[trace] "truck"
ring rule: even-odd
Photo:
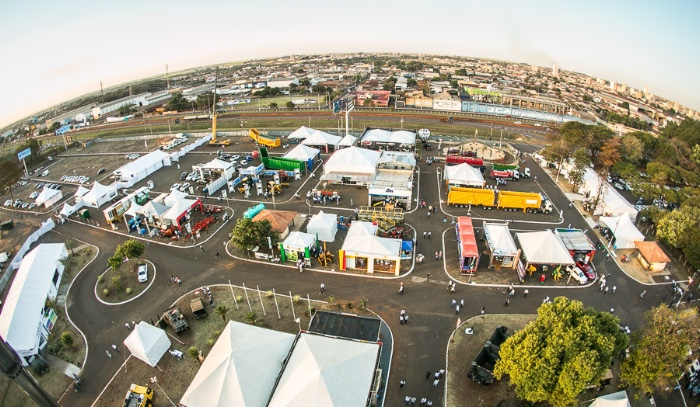
[[[471,205],[476,206],[482,206],[489,209],[493,207],[495,203],[495,191],[491,189],[468,188],[462,187],[451,187],[448,193],[448,197],[447,204],[459,207]]]
[[[281,144],[280,138],[261,134],[258,130],[254,128],[249,128],[249,137],[257,143],[262,146],[271,147],[269,148],[279,147]]]
[[[203,303],[202,299],[198,297],[192,299],[190,304],[192,312],[196,320],[207,316],[207,313]]]
[[[529,178],[531,177],[531,173],[529,167],[525,167],[522,173],[520,174],[521,178]]]
[[[518,170],[492,170],[489,175],[493,179],[497,179],[517,181],[519,178],[520,174]]]
[[[519,170],[519,165],[517,164],[501,164],[496,163],[492,164],[492,169],[495,170],[499,171],[508,170]]]
[[[177,335],[190,328],[180,309],[177,307],[172,307],[164,313],[163,318],[167,324],[171,326]]]
[[[466,163],[473,166],[479,167],[484,165],[484,161],[480,158],[464,156],[454,155],[448,155],[444,161],[448,164],[459,164]]]
[[[154,390],[150,388],[144,386],[140,386],[132,383],[125,397],[123,407],[153,407],[153,402]]]
[[[547,199],[543,198],[541,194],[537,193],[510,191],[498,191],[498,203],[497,207],[509,211],[522,210],[529,213],[551,213],[553,209],[551,202]]]

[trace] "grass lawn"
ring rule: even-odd
[[[148,287],[150,279],[153,279],[153,268],[148,262],[149,276],[149,281],[142,283],[138,282],[136,273],[138,266],[142,261],[136,260],[122,263],[117,270],[108,269],[98,278],[97,287],[97,295],[103,301],[110,303],[119,303],[135,297]]]
[[[304,329],[309,326],[310,318],[308,313],[309,305],[307,299],[285,293],[259,292],[254,288],[243,289],[237,286],[211,286],[215,307],[222,305],[227,308],[225,320],[205,301],[208,316],[195,320],[190,308],[190,301],[197,295],[196,291],[184,297],[177,303],[189,324],[191,329],[176,337],[171,327],[165,328],[172,341],[171,349],[177,349],[185,353],[185,359],[179,361],[166,352],[156,368],[152,368],[140,360],[131,357],[124,368],[119,371],[100,399],[96,402],[96,406],[115,406],[123,402],[123,396],[131,383],[151,386],[149,379],[157,376],[158,384],[155,389],[156,395],[156,405],[169,404],[165,394],[176,403],[180,400],[201,365],[196,358],[188,355],[188,349],[193,347],[206,357],[229,320],[251,324],[270,329],[296,334],[300,327]],[[358,309],[360,304],[338,304],[334,302],[322,302],[320,295],[315,295],[316,299],[310,301],[312,309],[332,309],[355,313],[369,313]],[[121,357],[128,355],[128,351],[122,351]],[[300,323],[295,322],[295,318],[300,318]],[[323,300],[334,300],[330,297]]]

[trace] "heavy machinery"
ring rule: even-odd
[[[212,138],[207,145],[217,147],[229,146],[231,143],[231,141],[227,139],[225,140],[217,140],[216,133],[217,109],[216,108],[216,97],[217,93],[216,92],[218,81],[218,68],[215,75],[215,84],[213,100],[212,107]]]
[[[152,407],[153,405],[154,390],[150,388],[133,384],[131,384],[124,401],[123,407]]]
[[[176,334],[180,335],[179,334],[186,330],[189,330],[189,325],[183,315],[181,311],[178,307],[173,307],[164,313],[163,318],[166,323],[172,327]]]
[[[190,304],[193,315],[194,315],[195,319],[199,319],[207,316],[207,313],[202,300],[200,297],[196,297],[191,300]]]

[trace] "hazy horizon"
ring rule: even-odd
[[[164,74],[167,63],[171,72],[235,61],[271,58],[288,55],[397,52],[495,59],[550,68],[555,62],[561,69],[613,81],[639,89],[647,85],[652,93],[700,111],[700,78],[692,71],[700,63],[700,56],[691,50],[700,31],[693,19],[700,10],[700,2],[681,1],[664,8],[651,0],[619,5],[597,0],[582,3],[562,3],[551,0],[537,0],[526,3],[504,0],[486,4],[480,2],[448,0],[430,6],[416,0],[375,2],[357,0],[350,9],[311,0],[301,0],[291,3],[275,0],[226,4],[207,2],[191,4],[155,0],[146,4],[128,0],[118,5],[98,4],[82,0],[60,3],[41,1],[6,5],[0,18],[0,52],[9,62],[3,67],[2,84],[7,96],[0,103],[0,126],[4,127],[37,112],[88,93],[99,91],[100,80],[105,88]]]

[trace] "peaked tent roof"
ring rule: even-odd
[[[509,228],[507,224],[492,223],[484,222],[483,226],[484,228],[484,235],[487,241],[488,245],[492,250],[495,256],[508,256],[517,254],[517,249],[513,237],[511,236]]]
[[[201,166],[201,168],[213,169],[217,169],[224,170],[229,168],[233,166],[233,163],[226,161],[224,161],[218,158],[216,158]]]
[[[168,219],[174,221],[180,217],[183,213],[189,210],[196,204],[197,200],[185,199],[180,199],[173,204],[162,216],[164,219]]]
[[[327,133],[316,130],[313,133],[303,140],[301,144],[306,145],[328,145],[337,146],[341,139],[341,137],[337,136]]]
[[[525,256],[529,263],[542,264],[559,264],[566,265],[575,264],[561,239],[550,230],[543,231],[515,233]]]
[[[292,159],[303,161],[307,161],[307,160],[316,158],[319,154],[320,150],[300,144],[294,148],[284,155],[283,158]]]
[[[81,197],[90,191],[90,190],[79,184],[78,189],[74,195],[72,196],[77,197]]]
[[[314,215],[307,224],[307,233],[314,235],[318,234],[319,240],[327,242],[333,242],[337,231],[337,214],[325,213],[321,210],[318,214]]]
[[[626,391],[625,390],[598,397],[588,407],[631,407]]]
[[[612,217],[599,217],[599,223],[606,226],[613,232],[616,241],[615,246],[620,249],[625,248],[634,248],[635,246],[634,242],[643,241],[645,237],[636,227],[630,218],[629,214],[624,211],[621,215]]]
[[[71,215],[77,211],[77,208],[65,202],[62,208],[59,213],[63,216],[67,216],[66,217]]]
[[[41,205],[45,203],[46,202],[51,201],[55,196],[60,194],[62,195],[60,191],[58,190],[48,188],[44,188],[41,192],[36,198],[35,201],[37,205]]]
[[[354,146],[357,140],[357,137],[348,134],[343,137],[339,143],[339,146],[347,147],[352,146]]]
[[[458,165],[445,167],[445,177],[451,184],[470,184],[483,186],[484,178],[480,171],[466,163],[463,163]]]
[[[376,226],[369,222],[352,222],[342,246],[342,250],[349,252],[363,253],[378,256],[388,256],[395,257],[400,255],[402,242],[401,239],[384,238],[375,236]]]
[[[351,223],[351,225],[347,233],[346,238],[357,236],[365,236],[372,235],[372,236],[376,234],[377,227],[378,226],[370,222],[356,221]]]
[[[296,216],[298,212],[290,211],[272,210],[266,209],[262,209],[251,221],[256,222],[267,220],[271,223],[272,230],[277,233],[283,233]]]
[[[171,207],[175,205],[177,201],[184,200],[188,195],[187,193],[179,191],[180,190],[172,190],[168,195],[163,198],[163,202],[166,206]]]
[[[315,132],[316,130],[309,128],[305,126],[301,126],[300,128],[294,131],[287,136],[288,139],[305,139]]]
[[[125,339],[123,343],[135,357],[143,361],[154,368],[165,352],[169,349],[171,342],[164,330],[156,327],[144,321],[140,321],[134,328],[130,335]]]
[[[27,254],[22,261],[10,288],[0,315],[0,335],[15,349],[19,351],[34,349],[37,344],[37,338],[46,301],[59,259],[69,256],[63,243],[52,243],[50,244],[41,244]]]
[[[315,236],[310,234],[296,231],[290,233],[283,242],[284,246],[301,247],[309,247],[313,245],[316,241]]]
[[[140,208],[138,212],[147,216],[150,215],[159,217],[168,211],[169,209],[167,206],[151,200],[145,204]]]
[[[294,343],[295,335],[271,330],[247,324],[230,321],[219,337],[180,401],[182,405],[189,407],[230,406],[265,406],[279,374],[279,370]]]
[[[374,376],[379,350],[379,344],[333,338],[302,332],[275,389],[269,404],[270,407],[323,406],[366,406]]]
[[[351,174],[360,173],[370,173],[374,174],[376,171],[376,165],[381,153],[377,151],[367,149],[358,147],[349,147],[334,152],[324,165],[324,173],[334,172]]]

